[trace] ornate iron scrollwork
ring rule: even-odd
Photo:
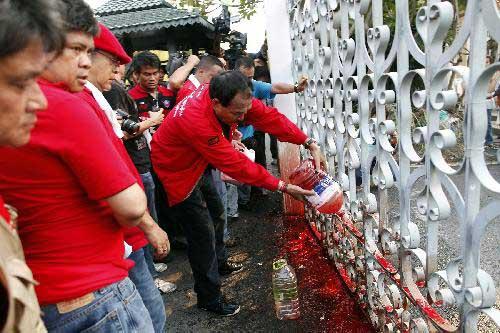
[[[346,283],[377,329],[386,332],[477,331],[480,314],[487,320],[485,332],[500,331],[500,314],[495,286],[500,276],[492,276],[480,265],[481,243],[488,225],[500,219],[500,183],[485,160],[484,141],[486,130],[486,99],[488,82],[500,68],[500,62],[485,66],[486,44],[488,37],[500,42],[500,18],[497,0],[468,0],[458,28],[450,37],[450,29],[457,18],[451,1],[429,0],[410,17],[410,0],[392,0],[396,24],[392,28],[384,22],[384,0],[312,0],[308,1],[289,1],[289,6],[294,76],[306,75],[310,82],[304,93],[296,94],[298,122],[303,130],[318,140],[329,162],[329,172],[339,180],[345,192],[344,215],[325,216],[309,209],[305,216]],[[447,156],[457,149],[457,131],[441,126],[441,112],[454,109],[460,101],[463,106],[463,150],[458,162],[450,163]],[[446,235],[459,245],[459,252],[442,261],[442,236],[440,225],[452,220],[456,222],[455,230]],[[468,62],[458,65],[453,61],[465,46],[469,52]],[[486,203],[480,199],[481,188],[493,192],[492,199]],[[414,122],[416,111],[424,115],[418,125]],[[464,91],[458,91],[452,84],[459,79]]]

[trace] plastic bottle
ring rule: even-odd
[[[279,320],[288,319],[295,319],[299,318],[300,314],[298,294],[297,281],[294,269],[289,265],[287,263],[285,259],[281,259],[273,261],[273,274],[272,279],[273,287],[273,291],[275,302],[276,315]]]
[[[306,197],[309,203],[321,213],[329,214],[333,214],[337,213],[341,210],[343,202],[343,194],[340,186],[333,178],[323,171],[316,171],[314,167],[314,161],[311,159],[306,159],[290,174],[290,182],[293,184],[308,190],[314,190],[315,195]]]

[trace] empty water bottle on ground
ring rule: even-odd
[[[312,190],[316,193],[311,196],[305,196],[308,202],[321,213],[330,214],[338,213],[342,207],[343,201],[343,194],[340,185],[329,175],[323,171],[317,171],[314,166],[314,161],[311,159],[306,159],[292,172],[289,179],[292,184],[299,186],[307,190]]]
[[[294,269],[289,265],[285,259],[280,259],[273,262],[273,277],[272,275],[273,291],[277,318],[281,320],[286,319],[297,319],[300,315],[297,281]]]

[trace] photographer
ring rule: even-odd
[[[145,187],[145,191],[148,199],[148,207],[151,215],[157,222],[157,216],[154,202],[154,195],[155,187],[150,173],[151,169],[150,151],[145,134],[146,130],[160,124],[164,118],[163,112],[151,112],[150,117],[142,121],[139,118],[139,113],[135,102],[127,93],[121,82],[115,80],[112,84],[111,89],[103,93],[104,96],[114,110],[121,110],[119,115],[122,119],[123,140],[127,151],[142,179]]]

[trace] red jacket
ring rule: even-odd
[[[196,87],[188,78],[184,83],[180,89],[177,93],[176,104],[177,104],[180,102],[187,96],[196,89]]]
[[[235,179],[248,184],[277,191],[279,180],[273,176],[263,167],[250,161],[247,157],[233,148],[231,142],[231,133],[229,140],[224,137],[222,127],[215,115],[209,93],[208,84],[201,86],[190,96],[181,102],[171,111],[154,136],[151,145],[152,160],[155,171],[162,182],[167,193],[169,204],[174,205],[186,199],[190,194],[206,168],[210,164]],[[281,141],[301,144],[305,142],[307,137],[300,129],[276,109],[268,107],[258,100],[253,98],[251,109],[246,114],[245,122],[252,125],[257,129],[274,135]]]

